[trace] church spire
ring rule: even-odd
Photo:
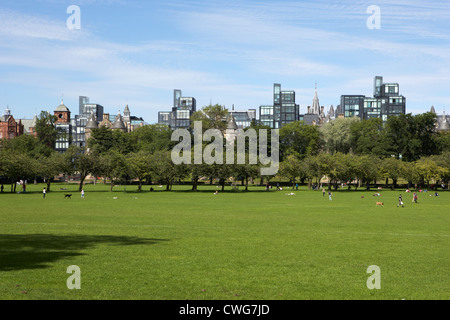
[[[315,92],[313,101],[312,106],[312,113],[318,115],[320,114],[320,106],[317,91],[317,81],[315,84]]]

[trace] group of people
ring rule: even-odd
[[[399,201],[397,207],[401,206],[404,207],[403,198],[402,199],[402,194],[400,194],[398,199]],[[414,192],[413,195],[412,202],[417,203],[418,203],[418,196],[416,192]]]

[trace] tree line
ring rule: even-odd
[[[163,183],[168,191],[176,181],[187,181],[192,184],[192,189],[196,191],[200,181],[218,179],[223,190],[227,181],[241,182],[247,191],[249,181],[257,179],[260,184],[281,179],[293,185],[297,183],[318,184],[326,177],[329,188],[337,188],[338,184],[352,182],[354,188],[369,187],[378,180],[390,179],[394,188],[401,179],[410,185],[450,185],[450,133],[435,131],[436,115],[431,113],[415,115],[408,114],[389,118],[385,124],[379,119],[361,120],[357,118],[337,119],[321,126],[307,125],[301,121],[288,124],[280,128],[280,164],[277,176],[260,176],[260,165],[256,164],[197,164],[174,165],[171,158],[171,151],[178,141],[172,141],[172,131],[166,126],[156,124],[143,126],[129,133],[117,131],[104,127],[92,130],[86,149],[71,145],[64,154],[53,151],[59,134],[55,128],[55,117],[43,111],[38,118],[36,127],[37,137],[23,135],[14,139],[1,141],[0,158],[0,176],[3,183],[11,183],[11,192],[15,192],[16,182],[20,180],[34,181],[39,178],[46,182],[48,192],[55,176],[62,175],[67,178],[74,175],[78,176],[80,191],[87,176],[102,177],[104,182],[109,180],[111,190],[115,184],[136,181],[140,192],[144,184]],[[193,114],[192,121],[202,121],[203,131],[213,128],[226,130],[228,111],[220,105],[210,105]],[[250,129],[271,129],[253,122]],[[203,149],[209,143],[203,142]]]

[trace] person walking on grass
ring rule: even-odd
[[[328,192],[329,200],[332,201],[332,195],[331,191]]]
[[[325,192],[326,192],[324,187],[323,189],[322,187],[323,198],[325,196]]]
[[[81,198],[84,198],[84,189],[82,189],[81,194]]]
[[[401,206],[404,207],[402,197],[402,196],[400,193],[398,200],[399,201],[397,207]]]
[[[46,189],[44,186],[43,191],[43,197],[45,200],[46,193]]]

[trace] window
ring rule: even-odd
[[[188,119],[190,118],[190,114],[189,110],[178,110],[177,113],[177,119]]]

